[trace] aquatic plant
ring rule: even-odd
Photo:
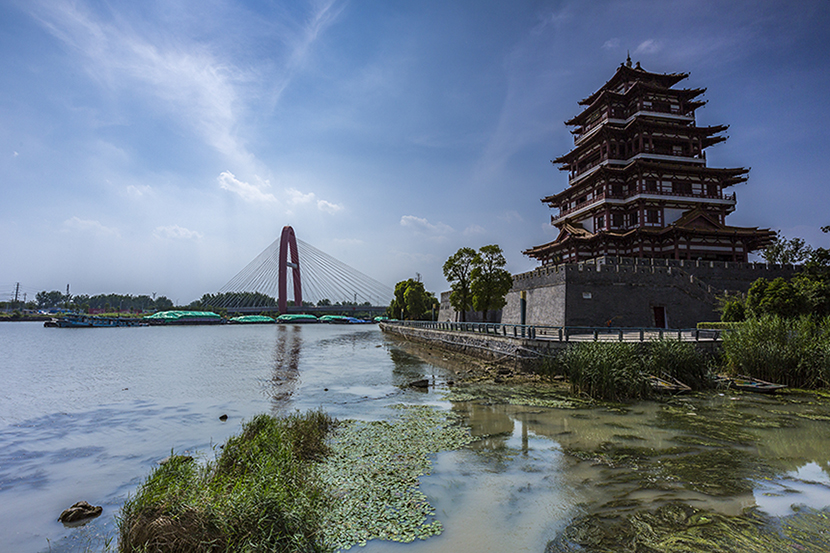
[[[749,320],[724,336],[723,350],[726,370],[732,374],[740,374],[800,388],[827,387],[830,383],[830,319],[819,321],[807,316],[796,319],[784,319],[775,315]]]
[[[321,535],[320,513],[326,509],[328,497],[313,473],[314,463],[327,453],[326,434],[336,422],[320,410],[304,414],[296,414],[281,418],[259,415],[243,426],[242,434],[229,439],[217,461],[201,465],[189,457],[175,455],[152,472],[135,496],[126,500],[119,519],[120,551],[190,552],[219,551],[317,552],[327,550]]]
[[[739,516],[730,516],[698,509],[679,503],[672,503],[653,510],[642,510],[626,516],[591,514],[578,517],[546,547],[545,553],[655,552],[670,553],[709,552],[753,553],[777,553],[783,551],[799,551],[822,552],[830,550],[830,536],[824,531],[830,521],[830,513],[825,510],[804,509],[777,522],[752,509]]]
[[[430,472],[432,456],[440,451],[460,448],[474,441],[468,429],[455,423],[448,414],[427,406],[398,406],[398,416],[388,421],[367,422],[349,421],[340,425],[333,434],[331,443],[332,453],[320,467],[319,476],[337,498],[325,514],[324,529],[326,543],[337,549],[348,549],[354,545],[363,545],[370,539],[409,542],[442,533],[442,525],[434,516],[434,509],[419,488],[418,478]]]

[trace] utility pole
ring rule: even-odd
[[[16,307],[18,301],[19,295],[19,289],[20,285],[19,282],[17,282],[15,288],[14,303]]]

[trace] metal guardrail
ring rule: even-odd
[[[384,321],[385,324],[393,324],[417,328],[455,332],[466,332],[505,337],[564,342],[599,341],[644,342],[656,339],[672,339],[698,342],[702,341],[713,342],[722,340],[723,329],[678,329],[615,327],[578,327],[490,323],[409,321]]]

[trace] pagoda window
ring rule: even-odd
[[[621,183],[613,183],[611,186],[611,195],[614,197],[622,197],[623,195],[623,187]]]
[[[629,227],[636,227],[638,224],[638,211],[632,211],[629,215]]]
[[[611,216],[612,228],[619,228],[623,226],[623,217],[622,213],[613,213]]]
[[[676,104],[671,104],[670,109],[671,109],[671,113],[674,113],[675,114],[680,112],[680,105]]]
[[[604,215],[598,215],[596,219],[596,228],[597,232],[603,230],[605,226],[605,222]]]
[[[718,197],[718,188],[717,184],[708,184],[707,187],[707,196],[712,197]]]
[[[676,156],[682,156],[683,154],[683,150],[684,150],[682,145],[673,145],[672,148],[672,154]]]
[[[646,213],[646,219],[648,223],[653,224],[659,224],[659,211],[656,209],[648,209]]]
[[[647,179],[645,182],[645,190],[648,192],[657,192],[657,181],[652,179]]]
[[[672,193],[680,195],[692,195],[692,187],[691,183],[687,182],[677,181],[672,181]]]

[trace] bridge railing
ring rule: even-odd
[[[719,329],[681,329],[614,327],[587,327],[507,324],[496,323],[408,321],[385,321],[385,323],[417,328],[457,332],[466,332],[513,338],[520,338],[564,342],[599,341],[644,342],[656,339],[671,339],[685,341],[721,341],[723,331]]]

